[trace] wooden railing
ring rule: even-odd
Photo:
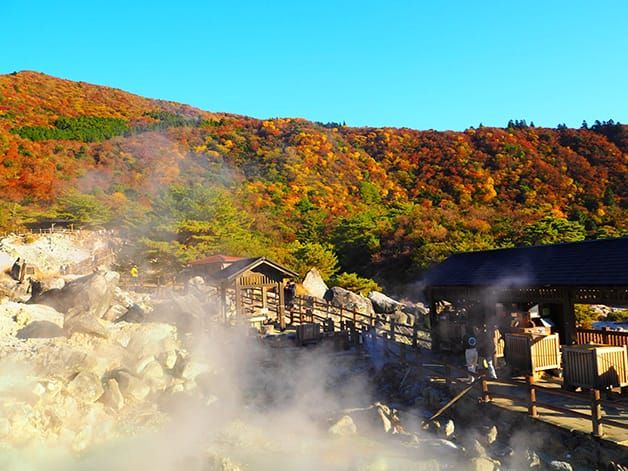
[[[431,348],[431,335],[430,331],[416,323],[412,324],[404,324],[393,321],[387,321],[381,316],[366,314],[353,309],[335,305],[323,299],[307,296],[296,296],[293,303],[285,308],[285,315],[289,324],[294,325],[311,322],[329,326],[331,320],[335,330],[340,330],[346,323],[359,331],[374,329],[377,335],[395,343],[401,348]],[[261,294],[253,290],[242,292],[242,300],[243,306],[253,312],[262,307],[262,301]],[[278,298],[270,291],[267,295],[266,304],[269,310],[277,314]]]
[[[312,322],[323,323],[332,320],[338,328],[344,323],[349,322],[358,330],[367,330],[374,329],[377,335],[397,344],[402,348],[431,348],[431,334],[429,330],[422,327],[415,321],[413,325],[398,323],[393,320],[387,321],[383,317],[364,313],[344,307],[338,306],[318,298],[297,296],[292,307],[287,312],[291,324],[297,324],[305,322]]]
[[[601,391],[598,389],[591,389],[589,400],[590,413],[585,413],[546,402],[540,402],[537,398],[537,392],[558,396],[567,399],[573,399],[584,402],[588,399],[581,394],[566,391],[562,389],[551,388],[536,384],[534,376],[528,376],[526,382],[528,393],[525,399],[513,394],[500,394],[495,392],[491,393],[488,386],[492,383],[501,383],[522,386],[523,383],[510,380],[502,379],[487,381],[484,377],[482,380],[483,387],[486,391],[486,400],[490,401],[490,397],[501,397],[516,401],[526,401],[528,408],[528,413],[531,417],[538,418],[541,414],[538,409],[545,409],[555,411],[573,417],[586,419],[591,421],[593,435],[599,437],[603,436],[603,424],[628,430],[628,424],[605,418],[602,413],[602,405],[607,405],[612,408],[616,408],[621,404],[628,405],[625,401],[620,402],[616,401],[610,402],[601,400]]]
[[[578,344],[583,344],[596,343],[615,346],[620,346],[628,345],[628,332],[622,331],[606,330],[588,329],[578,328],[576,331],[576,340]]]
[[[584,395],[555,388],[543,386],[536,383],[533,375],[528,376],[525,382],[511,379],[502,379],[488,380],[485,376],[469,373],[465,369],[448,364],[435,362],[430,365],[420,365],[427,373],[428,377],[444,379],[447,389],[458,383],[466,386],[468,383],[460,381],[457,375],[452,373],[459,370],[466,377],[473,376],[475,380],[474,384],[480,387],[481,393],[481,398],[484,403],[490,403],[493,398],[502,398],[517,402],[527,407],[527,412],[530,417],[537,418],[542,418],[542,409],[559,412],[564,415],[588,420],[591,422],[591,433],[595,436],[600,437],[604,436],[604,425],[620,428],[628,431],[628,423],[621,422],[604,417],[601,407],[605,405],[611,408],[628,407],[628,401],[622,400],[609,402],[601,399],[601,390],[592,388],[588,397]],[[562,403],[566,403],[568,399],[577,401],[581,403],[588,404],[590,412],[586,413],[547,402],[538,401],[538,397],[540,393],[558,396],[565,399]],[[505,385],[517,387],[516,391],[521,392],[524,387],[526,394],[496,392],[493,388],[497,385]],[[438,367],[442,372],[437,371]]]

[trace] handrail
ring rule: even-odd
[[[592,329],[576,328],[576,340],[578,344],[597,343],[615,346],[623,346],[628,344],[628,332],[623,331],[609,330]]]
[[[534,376],[527,376],[529,415],[535,418],[539,416],[538,408],[553,410],[564,414],[586,419],[592,421],[592,434],[599,437],[603,435],[603,424],[618,427],[624,429],[628,429],[628,425],[614,420],[603,418],[601,405],[609,402],[601,400],[599,389],[592,389],[590,401],[572,392],[550,388],[536,384],[534,380]],[[536,396],[537,389],[549,394],[576,399],[582,402],[589,402],[591,413],[587,414],[571,409],[544,402],[537,401]],[[520,402],[526,402],[525,397],[517,396],[513,394],[492,392],[488,392],[489,382],[483,379],[483,389],[485,384],[488,397],[503,398]],[[500,379],[490,381],[493,383],[503,383],[512,384],[512,382],[505,380]]]
[[[539,418],[539,409],[551,410],[579,418],[590,420],[592,424],[592,434],[596,436],[603,436],[603,425],[624,429],[628,429],[628,424],[604,417],[601,410],[601,405],[618,406],[617,402],[605,401],[601,399],[599,390],[593,389],[589,399],[578,394],[560,389],[556,389],[536,384],[533,376],[529,376],[526,383],[503,378],[495,379],[488,379],[483,376],[467,373],[477,379],[476,384],[481,384],[483,402],[490,402],[492,398],[503,398],[528,406],[528,413],[531,417]],[[564,397],[575,399],[584,404],[588,403],[592,413],[586,413],[546,402],[537,401],[537,391]],[[428,365],[420,365],[422,369],[427,370],[430,377],[444,379],[448,386],[457,379],[451,373],[452,369],[464,371],[461,367],[440,362],[432,362]],[[490,391],[490,385],[502,384],[511,385],[519,388],[528,386],[528,396],[519,394],[504,392]],[[435,371],[433,367],[441,367],[446,368],[444,372]],[[618,405],[623,405],[626,401],[621,401]]]

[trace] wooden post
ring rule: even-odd
[[[482,397],[482,401],[486,403],[490,402],[489,389],[487,378],[483,376],[481,379]]]
[[[418,330],[417,321],[415,318],[415,321],[413,325],[412,342],[412,346],[415,351],[418,347]]]
[[[562,307],[563,311],[563,325],[565,336],[564,342],[567,346],[576,343],[576,323],[573,296],[571,290],[566,289],[564,290]]]
[[[224,284],[221,284],[220,288],[221,296],[221,305],[224,323],[225,322],[226,324],[227,320],[227,314],[228,316],[227,309],[227,305],[226,288]]]
[[[432,351],[436,352],[440,352],[440,340],[437,325],[438,327],[438,316],[436,310],[436,301],[434,298],[431,287],[427,289],[427,294],[429,306],[429,324],[431,340],[431,345]]]
[[[591,404],[592,426],[592,432],[594,436],[598,437],[602,437],[603,433],[602,420],[602,413],[600,391],[599,389],[591,389]]]
[[[444,371],[446,390],[448,393],[451,392],[452,386],[451,375],[451,367],[448,365],[444,365]]]
[[[284,290],[284,286],[283,282],[277,283],[278,295],[278,316],[279,320],[280,330],[284,331],[286,326],[285,317],[285,311],[284,313],[285,305]]]
[[[537,401],[536,395],[535,380],[534,374],[530,374],[527,378],[527,380],[529,391],[529,404],[528,411],[530,416],[535,418],[538,417],[538,412],[536,403]]]
[[[243,314],[242,309],[242,292],[240,287],[238,283],[238,279],[234,280],[235,286],[235,296],[236,314],[236,318],[239,319],[242,315]]]
[[[267,296],[267,287],[265,286],[261,288],[261,296],[262,308],[266,308],[268,307]]]
[[[303,305],[301,296],[297,296],[296,301],[298,302],[296,303],[299,314],[299,323],[302,324],[304,323],[304,318],[302,305],[302,303]]]

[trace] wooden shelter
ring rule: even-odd
[[[230,256],[222,254],[217,254],[190,262],[189,267],[186,271],[189,276],[200,276],[207,280],[214,274],[229,267],[233,263],[246,259],[243,257]]]
[[[269,293],[273,293],[275,301],[274,305],[276,317],[281,327],[285,328],[285,314],[284,291],[286,280],[298,278],[296,273],[264,257],[244,258],[228,262],[228,266],[211,274],[208,282],[217,287],[219,291],[223,317],[227,319],[229,312],[228,298],[231,293],[235,309],[235,316],[241,318],[247,316],[244,306],[244,298],[252,299],[254,290],[258,293],[260,302],[257,307],[261,310],[269,311]]]
[[[574,304],[603,304],[615,306],[628,305],[628,237],[580,242],[455,254],[429,271],[425,276],[426,295],[430,304],[430,318],[433,328],[433,343],[439,349],[438,329],[434,328],[439,322],[436,305],[442,301],[469,306],[487,319],[497,315],[496,308],[498,303],[507,306],[515,305],[524,311],[537,304],[541,316],[552,321],[560,337],[561,344],[572,344],[576,342],[576,323]]]

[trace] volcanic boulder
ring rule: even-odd
[[[334,306],[358,312],[358,313],[370,316],[374,316],[375,315],[372,303],[369,299],[340,287],[333,287],[326,293],[325,298]]]
[[[312,269],[308,271],[303,281],[302,285],[309,295],[315,297],[323,299],[329,288],[324,281],[322,277],[316,268],[312,268]]]
[[[51,338],[64,336],[64,330],[56,324],[45,320],[40,321],[33,321],[18,331],[16,336],[21,339],[36,338]]]
[[[66,284],[63,288],[46,291],[30,300],[30,304],[43,304],[52,307],[58,311],[66,314],[72,309],[76,315],[87,314],[95,318],[102,318],[112,304],[115,289],[120,279],[118,272],[109,272],[99,272],[79,278]]]
[[[391,298],[380,292],[372,291],[368,293],[368,298],[371,302],[375,311],[375,312],[383,314],[390,314],[402,308],[403,304]]]
[[[208,314],[204,306],[196,296],[191,295],[185,296],[174,296],[169,300],[155,306],[154,310],[151,316],[151,320],[159,322],[164,322],[176,326],[180,331],[185,333],[199,331]]]

